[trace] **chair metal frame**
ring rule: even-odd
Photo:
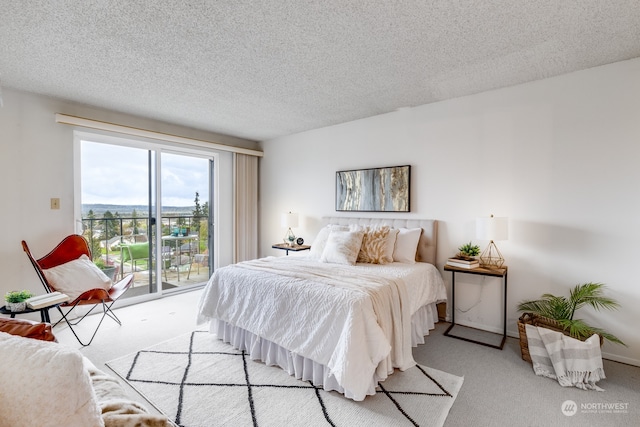
[[[87,290],[73,300],[56,306],[62,317],[51,327],[54,327],[64,320],[82,347],[90,345],[97,333],[105,317],[108,316],[121,326],[122,324],[111,308],[117,299],[129,289],[133,282],[134,275],[128,275],[113,285],[109,291],[100,288]],[[42,271],[76,259],[85,254],[91,259],[91,251],[85,237],[75,234],[66,237],[51,251],[46,255],[38,259],[33,256],[26,242],[22,240],[22,246],[47,293],[55,292],[55,288],[50,285]],[[103,313],[99,323],[89,341],[85,344],[80,338],[73,327],[77,325],[99,305],[102,307]],[[72,321],[67,317],[75,308],[84,305],[92,305],[94,306],[78,320]],[[65,314],[62,307],[69,307]]]

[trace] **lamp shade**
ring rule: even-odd
[[[506,240],[508,239],[508,217],[494,217],[493,215],[490,217],[482,217],[476,219],[476,238],[482,240],[489,240],[493,241]]]
[[[288,213],[283,213],[281,219],[281,223],[282,227],[289,228],[293,228],[298,227],[298,215],[297,213],[287,212]]]

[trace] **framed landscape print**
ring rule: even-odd
[[[336,172],[336,211],[401,212],[410,212],[409,202],[410,190],[410,165],[400,166],[342,171]]]

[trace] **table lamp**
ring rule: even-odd
[[[508,218],[504,217],[495,217],[492,215],[489,217],[476,218],[476,238],[480,240],[490,240],[489,244],[481,254],[480,259],[481,266],[491,268],[501,268],[504,263],[504,258],[493,241],[508,240]]]
[[[285,243],[286,243],[290,246],[294,246],[296,238],[292,230],[292,228],[298,227],[298,213],[286,212],[288,213],[283,213],[281,219],[281,223],[282,227],[286,227],[287,231],[283,239]]]

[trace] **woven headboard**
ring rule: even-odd
[[[436,264],[437,223],[437,220],[405,219],[367,218],[341,217],[323,217],[323,224],[350,225],[350,224],[365,225],[387,225],[394,228],[422,228],[422,233],[418,244],[416,261]]]

